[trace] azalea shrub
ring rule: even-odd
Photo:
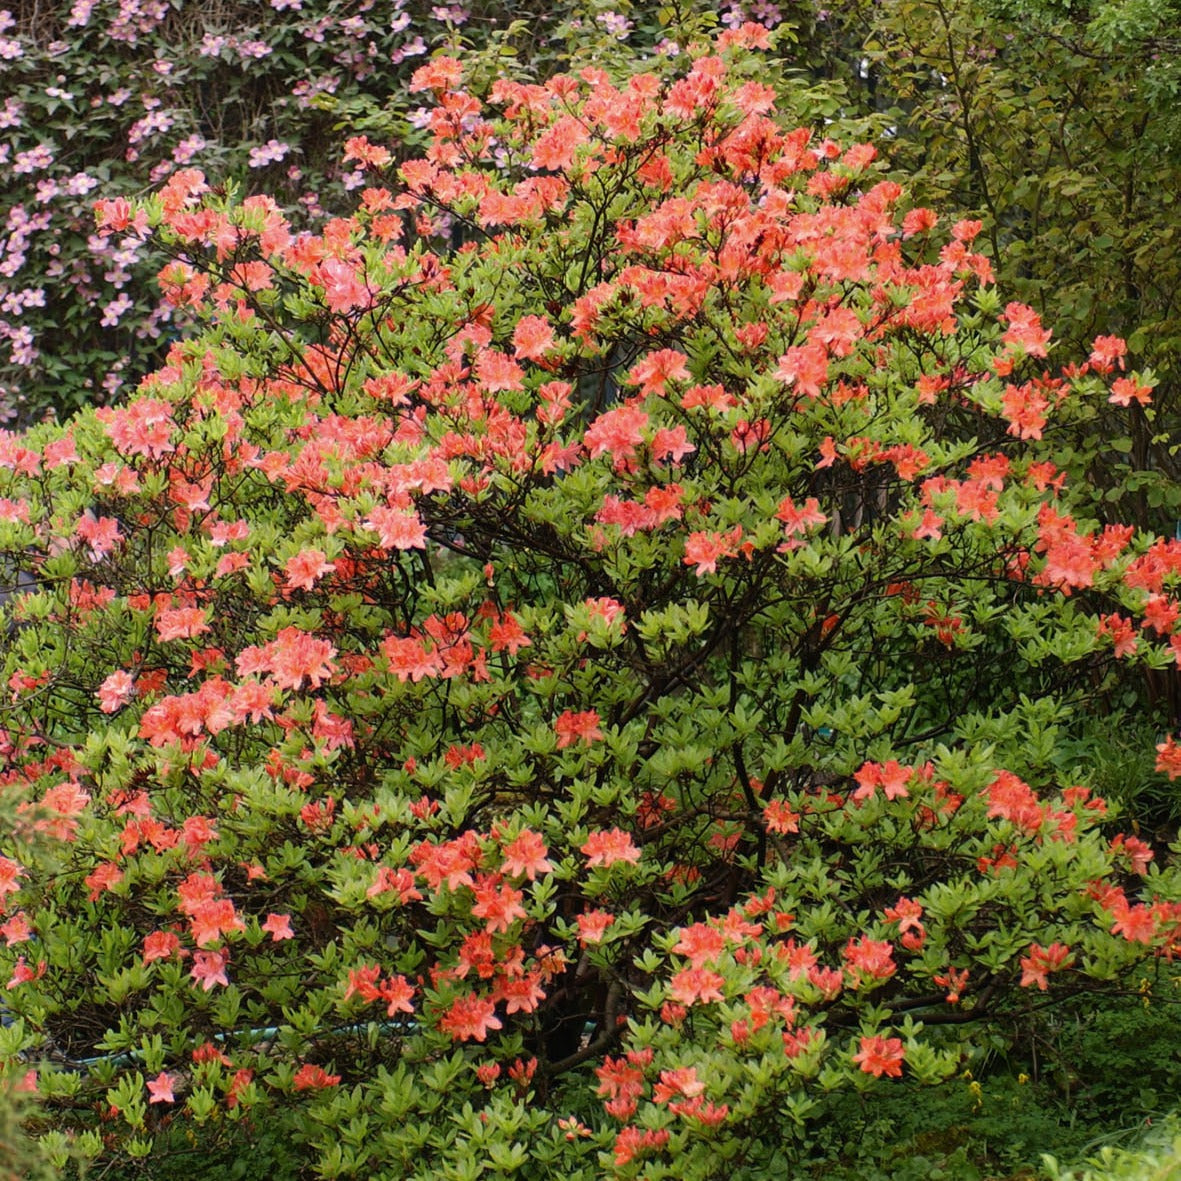
[[[150,238],[172,254],[160,288],[199,324],[127,403],[0,438],[0,557],[11,592],[4,611],[2,774],[16,817],[0,857],[5,1008],[0,1055],[41,1101],[45,1147],[169,1177],[180,1154],[278,1138],[290,1172],[322,1177],[781,1177],[852,1094],[937,1085],[962,1071],[998,1028],[1044,1004],[1102,989],[1150,989],[1177,950],[1181,899],[1173,862],[1095,795],[1073,740],[1101,714],[1118,726],[1122,668],[1176,663],[1180,543],[1085,518],[1043,438],[1053,424],[1085,422],[1109,402],[1147,404],[1154,383],[1113,336],[1061,368],[1036,312],[997,293],[973,221],[946,226],[878,172],[873,152],[785,125],[762,78],[766,30],[749,24],[696,48],[680,76],[580,74],[467,89],[460,61],[438,56],[411,79],[431,111],[425,154],[398,166],[387,145],[354,135],[342,156],[367,176],[354,212],[302,233],[268,197],[233,198],[184,168],[144,203],[100,199],[96,233]],[[1158,767],[1181,772],[1181,748],[1164,740]]]

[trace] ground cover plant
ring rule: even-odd
[[[424,155],[398,165],[381,142],[349,137],[343,161],[366,172],[355,213],[301,233],[266,196],[239,199],[182,168],[147,202],[99,201],[99,235],[147,237],[176,256],[159,277],[165,296],[199,323],[129,402],[0,439],[0,555],[16,593],[5,607],[3,776],[19,808],[0,861],[7,1010],[0,1053],[43,1101],[44,1146],[155,1176],[269,1136],[272,1174],[332,1177],[779,1177],[805,1160],[857,1095],[912,1095],[962,1074],[1001,1030],[1060,998],[1096,992],[1165,993],[1181,925],[1181,894],[1171,853],[1110,813],[1076,755],[1098,717],[1119,726],[1128,669],[1175,666],[1181,543],[1094,519],[1054,458],[1054,430],[1086,426],[1107,404],[1148,406],[1154,382],[1112,335],[1060,366],[1037,312],[998,293],[973,220],[945,224],[878,171],[872,147],[828,141],[778,121],[759,50],[769,34],[749,24],[696,47],[684,73],[613,80],[602,70],[469,90],[459,60],[442,55],[414,72],[411,89],[432,106]],[[1165,776],[1181,771],[1179,747],[1166,737],[1154,763]]]
[[[1051,1181],[1175,1181],[1181,1174],[1181,1140],[1174,1119],[1144,1134],[1139,1143],[1131,1146],[1106,1146],[1088,1158],[1082,1169],[1069,1168],[1052,1157],[1045,1162]]]

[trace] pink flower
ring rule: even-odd
[[[158,639],[162,642],[183,638],[193,638],[210,630],[204,609],[194,607],[158,610],[156,617],[156,628]]]
[[[793,386],[798,393],[809,398],[819,397],[822,388],[828,377],[828,355],[823,345],[810,343],[791,347],[780,359],[774,377]]]
[[[776,517],[785,524],[785,532],[789,535],[805,533],[808,529],[821,526],[828,521],[828,517],[820,510],[818,500],[813,497],[808,498],[802,507],[797,507],[790,496],[786,496],[779,504]]]
[[[109,675],[103,682],[96,694],[103,713],[114,713],[133,699],[135,695],[134,681],[128,672],[120,670]]]
[[[448,1011],[439,1021],[439,1029],[450,1034],[455,1041],[477,1040],[481,1042],[485,1041],[488,1031],[502,1028],[502,1022],[495,1016],[495,1004],[491,999],[468,993],[455,999]]]
[[[262,929],[271,935],[272,941],[276,942],[294,938],[294,934],[290,925],[290,915],[269,913],[265,922],[261,925]]]
[[[845,971],[850,982],[855,988],[867,980],[885,980],[896,972],[892,945],[886,941],[876,941],[864,936],[854,939],[850,939],[844,949]]]
[[[687,366],[687,358],[684,354],[672,349],[661,349],[646,355],[633,366],[627,375],[628,382],[641,387],[641,394],[646,396],[665,393],[666,383],[670,380],[684,381],[689,379],[690,375]]]
[[[358,160],[361,164],[377,168],[383,168],[391,162],[392,156],[388,149],[371,144],[366,136],[357,136],[346,140],[342,161]],[[283,3],[285,0],[271,0],[272,4]],[[297,8],[299,0],[295,0]]]
[[[1122,371],[1125,367],[1125,359],[1127,352],[1126,342],[1122,338],[1115,336],[1100,336],[1095,338],[1089,360],[1090,364],[1099,372],[1108,373],[1117,366]]]
[[[543,360],[547,352],[554,347],[553,331],[548,321],[543,316],[532,315],[522,317],[515,326],[513,334],[514,354],[517,358],[538,361]]]
[[[570,746],[579,740],[588,745],[604,736],[599,726],[600,719],[598,713],[593,710],[577,713],[567,710],[555,720],[554,729],[558,736],[558,748],[562,749]]]
[[[743,533],[742,526],[738,525],[726,533],[716,533],[701,531],[691,533],[685,544],[683,564],[696,566],[694,573],[699,577],[707,573],[715,573],[718,560],[736,556],[739,551],[738,545]]]
[[[244,930],[244,925],[236,912],[233,901],[228,898],[209,898],[190,909],[190,921],[192,934],[197,945],[202,947],[216,942],[229,933]]]
[[[616,619],[620,621],[619,629],[621,633],[626,629],[626,623],[624,619],[624,606],[615,599],[604,597],[585,599],[584,604],[592,619],[601,619],[610,628],[614,626]],[[581,633],[578,638],[580,642],[586,638],[586,633]]]
[[[503,848],[503,859],[502,868],[505,873],[515,876],[524,875],[531,881],[536,879],[537,874],[550,872],[554,868],[547,858],[547,847],[540,835],[530,830],[523,830],[518,836]]]
[[[724,997],[721,989],[726,980],[720,973],[704,968],[689,967],[675,974],[670,983],[670,998],[685,1005],[702,1004],[724,1001]]]
[[[32,937],[32,929],[24,912],[20,911],[6,920],[0,927],[0,933],[4,938],[8,947],[27,941]]]
[[[329,1075],[321,1066],[310,1064],[304,1064],[296,1073],[293,1079],[293,1086],[296,1091],[311,1089],[323,1089],[338,1085],[342,1077],[338,1075]]]
[[[642,441],[642,431],[648,422],[648,415],[637,407],[624,406],[599,415],[585,433],[583,441],[592,459],[606,453],[612,456],[617,466],[628,459]]]
[[[78,537],[85,541],[89,546],[88,553],[92,560],[98,560],[111,551],[115,544],[123,539],[118,521],[113,518],[98,517],[89,511],[79,519],[75,530]]]
[[[194,953],[194,962],[190,974],[191,978],[200,983],[203,990],[209,992],[217,983],[227,987],[229,983],[225,970],[228,957],[225,953],[217,951],[198,951]]]
[[[708,961],[715,960],[721,955],[724,949],[724,937],[721,931],[700,922],[682,929],[680,941],[673,949],[674,953],[689,958],[692,967],[699,968],[705,965]]]
[[[100,327],[114,327],[118,325],[123,315],[132,308],[133,303],[130,297],[125,293],[121,293],[118,297],[105,305],[103,309],[103,314],[100,321]]]
[[[874,1035],[860,1038],[860,1051],[853,1056],[853,1061],[859,1064],[861,1070],[876,1077],[901,1077],[904,1054],[903,1042],[898,1038],[887,1039]]]
[[[287,561],[285,568],[287,577],[286,588],[311,590],[323,575],[336,569],[334,563],[328,562],[324,553],[317,549],[302,550]]]
[[[240,675],[246,676],[260,672],[269,672],[277,688],[299,690],[307,682],[312,689],[317,688],[335,674],[337,667],[333,659],[337,653],[332,645],[294,627],[284,627],[275,640],[262,647],[249,647],[241,651],[236,659],[236,666]]]
[[[595,909],[581,914],[577,916],[579,931],[579,940],[582,945],[601,943],[607,930],[615,922],[615,915],[600,909]]]
[[[387,1015],[392,1017],[399,1012],[413,1013],[414,1009],[411,1001],[415,991],[403,975],[396,975],[389,978],[380,985],[379,991],[381,998],[387,1002]]]
[[[426,529],[415,512],[396,509],[385,505],[377,505],[369,514],[364,523],[365,528],[371,530],[379,535],[379,543],[382,548],[404,550],[416,548],[425,548]]]
[[[587,867],[603,866],[608,867],[620,861],[633,864],[638,863],[641,857],[641,850],[633,844],[631,835],[617,828],[590,833],[587,840],[581,847],[581,852],[588,857]]]
[[[1115,405],[1126,406],[1134,401],[1143,406],[1151,404],[1152,385],[1140,384],[1134,377],[1119,377],[1112,383],[1112,392],[1108,400]]]
[[[504,354],[492,349],[486,349],[476,358],[475,369],[477,378],[480,384],[489,392],[515,391],[521,389],[524,376],[523,371],[515,361]]]
[[[262,168],[271,163],[281,161],[291,150],[291,145],[271,138],[265,145],[251,148],[248,163],[250,168]],[[265,56],[262,54],[252,54],[252,56]],[[244,44],[241,49],[248,48]]]
[[[1115,920],[1111,928],[1111,933],[1122,935],[1126,940],[1148,944],[1156,934],[1156,908],[1144,904],[1130,905],[1125,901],[1116,903],[1111,912]],[[1062,945],[1055,944],[1045,952],[1046,956]],[[1022,965],[1028,975],[1032,970],[1026,966],[1026,961],[1022,959]],[[1025,974],[1021,982],[1025,984]],[[1039,988],[1044,988],[1043,984],[1039,983]]]
[[[653,1089],[653,1101],[659,1104],[666,1104],[670,1099],[680,1096],[691,1098],[703,1094],[707,1085],[700,1080],[694,1067],[681,1067],[674,1069],[661,1071],[659,1081]]]
[[[16,879],[24,874],[24,868],[6,856],[0,855],[0,902],[7,894],[17,892],[20,888]]]
[[[110,890],[123,879],[123,871],[112,862],[103,862],[82,880],[90,888],[89,901],[96,901],[103,892]]]
[[[41,978],[44,974],[48,963],[44,960],[39,960],[35,971],[27,963],[26,959],[23,955],[18,958],[11,976],[6,985],[7,990],[11,990],[24,983]]]
[[[1073,963],[1073,959],[1067,946],[1058,942],[1053,943],[1047,948],[1043,948],[1036,942],[1030,945],[1029,955],[1021,959],[1022,976],[1020,982],[1021,988],[1036,985],[1039,990],[1044,991],[1048,988],[1048,977],[1050,973],[1064,969]]]
[[[318,282],[323,286],[326,304],[332,311],[341,312],[364,306],[370,301],[371,295],[359,272],[355,266],[342,259],[330,258],[320,265]]]
[[[174,932],[156,931],[145,937],[142,961],[145,965],[157,959],[169,959],[174,955],[180,953],[180,944],[177,936]]]
[[[527,918],[526,912],[520,904],[523,897],[522,892],[502,883],[498,875],[490,878],[480,874],[480,878],[473,886],[476,901],[472,908],[472,914],[485,920],[486,930],[491,933],[507,932],[515,921]]]
[[[147,1081],[147,1088],[151,1097],[148,1103],[173,1103],[175,1099],[173,1091],[173,1080],[167,1072],[163,1071],[155,1079]]]

